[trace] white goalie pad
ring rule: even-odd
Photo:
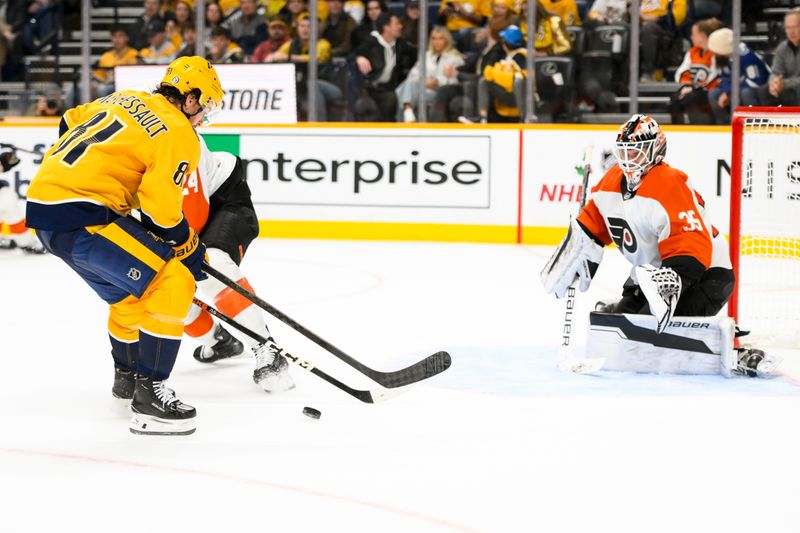
[[[606,361],[603,369],[644,373],[669,374],[721,374],[729,378],[737,362],[734,340],[735,323],[727,316],[705,317],[673,317],[661,334],[655,332],[657,321],[653,315],[637,315],[591,312],[587,343],[590,357],[604,357]]]

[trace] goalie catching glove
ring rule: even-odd
[[[640,287],[649,304],[651,314],[655,316],[657,323],[656,331],[659,333],[663,332],[673,316],[682,290],[682,280],[676,271],[668,267],[656,268],[651,265],[645,264],[635,268],[636,276]]]
[[[580,280],[580,291],[586,291],[602,259],[604,248],[593,239],[587,232],[575,219],[571,219],[568,233],[548,261],[540,275],[546,293],[554,293],[557,298],[564,298],[569,288],[576,279]]]
[[[172,247],[175,251],[175,257],[183,263],[190,271],[196,281],[203,281],[209,276],[202,270],[202,266],[206,253],[206,247],[199,239],[194,230],[190,228],[188,238],[183,244]]]

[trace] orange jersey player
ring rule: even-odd
[[[183,211],[190,225],[206,245],[209,263],[216,269],[252,290],[240,268],[240,264],[249,245],[259,232],[258,219],[253,205],[242,162],[238,157],[226,152],[211,152],[201,137],[200,161],[197,171],[190,174],[184,185]],[[192,304],[186,320],[185,333],[202,343],[194,350],[194,358],[206,363],[243,354],[243,345],[211,317],[208,312]],[[219,310],[265,338],[270,338],[270,333],[264,321],[262,312],[248,300],[212,277],[198,283],[198,290],[215,304]],[[260,344],[246,336],[246,339],[255,357],[254,381],[268,392],[280,392],[295,387],[286,360],[278,354],[274,343]]]

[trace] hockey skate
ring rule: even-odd
[[[0,237],[0,250],[11,250],[16,248],[17,246],[16,242],[12,239],[4,237]]]
[[[242,354],[244,350],[243,344],[220,325],[218,323],[214,332],[214,338],[217,342],[212,346],[201,345],[195,349],[193,356],[197,361],[205,363],[211,363],[219,360],[237,356]]]
[[[752,348],[736,348],[738,358],[737,361],[737,368],[731,372],[737,375],[752,377],[761,377],[766,376],[772,373],[782,360],[776,356],[767,355],[763,350]]]
[[[126,400],[130,400],[133,398],[135,386],[135,379],[133,371],[124,371],[118,368],[115,368],[114,380],[112,388],[112,395],[116,398]]]
[[[292,389],[295,385],[288,369],[288,363],[284,357],[279,354],[280,350],[274,343],[273,339],[269,337],[268,341],[257,346],[253,349],[256,362],[256,369],[254,370],[253,377],[254,382],[262,387],[265,391],[270,393],[286,391]]]
[[[129,427],[130,431],[135,434],[148,435],[186,435],[194,433],[196,429],[195,421],[196,411],[194,407],[182,403],[175,395],[174,391],[166,386],[164,382],[136,375],[135,386],[131,407],[133,415]]]

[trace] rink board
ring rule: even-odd
[[[344,124],[265,126],[230,124],[203,129],[203,134],[212,150],[225,150],[237,154],[245,161],[248,180],[261,224],[261,234],[266,237],[446,241],[542,244],[553,244],[562,237],[569,215],[576,211],[581,189],[576,167],[580,164],[586,147],[592,146],[593,184],[613,160],[611,152],[616,127],[580,125],[493,125],[481,127],[454,125],[428,125]],[[730,129],[725,127],[665,127],[668,137],[667,161],[685,171],[706,200],[714,224],[726,233],[729,198]],[[21,148],[43,150],[56,141],[56,123],[21,123],[0,125],[3,142],[13,142]],[[3,178],[12,183],[22,198],[41,161],[34,155],[20,154],[22,163]]]

